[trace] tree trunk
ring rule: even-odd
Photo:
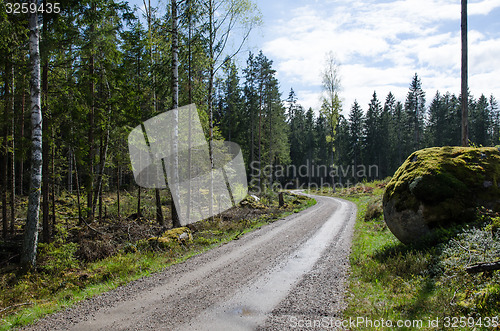
[[[24,82],[23,84],[22,91],[21,109],[20,116],[20,124],[19,141],[23,141],[24,137],[24,125],[25,103],[26,97],[25,91]],[[19,161],[18,170],[19,175],[18,186],[18,193],[22,196],[24,192],[23,183],[24,161],[24,157]],[[23,75],[23,82],[26,80],[25,79],[25,75]]]
[[[172,106],[174,113],[174,121],[173,125],[172,142],[173,164],[171,165],[173,168],[173,177],[171,183],[174,185],[170,189],[172,193],[171,208],[172,220],[172,224],[174,228],[181,226],[174,200],[173,194],[179,194],[179,178],[178,174],[179,170],[178,155],[178,140],[179,118],[178,112],[179,84],[178,68],[179,64],[178,59],[178,32],[177,27],[178,23],[177,10],[177,0],[172,0],[172,60],[173,106]]]
[[[74,152],[72,152],[73,160],[75,171],[75,181],[77,193],[77,199],[78,219],[78,225],[82,225],[83,217],[81,207],[81,195],[80,190],[79,175],[77,163],[76,158],[76,156]]]
[[[208,94],[209,128],[209,147],[210,169],[212,170],[214,165],[213,158],[213,152],[212,148],[213,140],[213,90],[215,71],[214,73],[215,59],[214,46],[215,40],[214,19],[215,11],[213,5],[213,0],[209,0],[209,68],[209,83]],[[209,188],[209,212],[213,219],[213,173],[211,170],[211,176]]]
[[[192,104],[192,50],[191,46],[192,32],[192,5],[191,0],[187,0],[188,2],[188,66],[188,104]],[[191,140],[192,136],[191,117],[191,107],[189,107],[188,122],[188,178],[190,178],[191,172]],[[187,203],[186,218],[189,222],[190,219],[191,207],[191,182],[189,179],[187,190]]]
[[[141,209],[141,188],[139,185],[138,189],[138,193],[137,208],[137,214],[139,217],[142,216]],[[117,185],[119,191],[120,189],[120,179],[118,178],[118,183]],[[118,172],[118,176],[120,175],[120,172]]]
[[[500,261],[493,261],[495,262],[478,263],[471,266],[466,267],[466,272],[471,273],[477,273],[481,272],[490,271],[500,270]]]
[[[156,207],[156,217],[157,221],[160,226],[165,226],[165,223],[162,210],[161,201],[160,191],[159,189],[155,189]]]
[[[272,108],[269,104],[269,115],[268,113],[269,119],[269,166],[271,170],[269,176],[269,186],[272,190],[273,178],[273,173],[272,169],[273,161],[273,148],[272,141],[273,143],[272,134]]]
[[[11,62],[11,91],[9,101],[9,107],[11,110],[12,119],[11,120],[11,168],[10,207],[10,213],[11,217],[10,226],[10,232],[12,236],[14,234],[15,212],[16,188],[16,183],[15,176],[16,178],[15,155],[15,111],[14,106],[15,84],[15,77],[14,66]]]
[[[42,239],[44,243],[49,243],[51,239],[50,231],[49,212],[50,171],[49,166],[49,160],[50,146],[47,139],[45,139],[42,150],[43,161],[42,170],[43,168],[42,195]],[[45,54],[44,56],[42,71],[42,113],[45,130],[45,138],[48,137],[48,132],[50,129],[50,123],[48,111],[48,61]],[[46,25],[44,25],[43,31],[45,36]]]
[[[262,136],[261,138],[262,120],[262,106],[263,102],[262,97],[263,99],[263,93],[262,80],[260,84],[259,95],[259,117],[258,126],[259,124],[258,133],[258,155],[259,173],[261,174],[259,177],[259,186],[261,193],[263,189],[262,180],[262,179],[261,162],[262,162],[261,157],[261,142]],[[262,74],[262,70],[260,79],[263,80]]]
[[[461,65],[461,92],[462,98],[461,102],[462,118],[462,146],[467,147],[469,143],[468,140],[468,50],[467,33],[468,35],[467,26],[467,0],[462,0],[461,27],[462,50]]]
[[[23,248],[21,258],[21,264],[25,270],[33,269],[36,264],[36,256],[38,241],[38,226],[40,203],[40,196],[42,176],[42,120],[40,90],[40,64],[39,41],[38,13],[31,13],[29,16],[29,43],[31,67],[31,80],[30,85],[31,93],[31,117],[32,139],[31,162],[31,180],[27,214],[27,219],[24,234]],[[37,0],[30,0],[30,4],[37,4]]]
[[[52,237],[56,234],[56,226],[55,228],[56,223],[55,198],[55,150],[55,144],[54,143],[51,149],[51,175],[50,173],[51,179],[51,204],[52,210],[51,221],[52,219],[51,225],[52,233],[51,231]],[[52,125],[52,140],[53,142],[55,138],[54,135],[54,128]]]
[[[101,143],[98,169],[97,178],[97,183],[95,189],[93,202],[92,206],[93,206],[92,216],[93,214],[94,216],[96,207],[99,201],[99,220],[101,220],[102,214],[102,190],[103,174],[105,169],[108,149],[109,145],[110,130],[111,114],[112,116],[111,108],[111,104],[108,107],[106,134],[103,142],[102,133],[101,134],[100,144]],[[108,98],[111,99],[111,89],[109,88],[109,84],[107,84],[108,94]]]
[[[3,142],[1,147],[0,154],[2,157],[2,163],[0,164],[1,172],[1,179],[2,209],[3,231],[3,236],[5,240],[7,238],[8,228],[7,205],[7,197],[8,175],[8,130],[7,126],[8,120],[8,114],[9,110],[7,104],[9,103],[5,100],[4,114],[2,122],[0,128],[3,132]],[[9,86],[8,69],[8,65],[6,62],[5,69],[5,85],[4,96],[7,100],[10,89]]]
[[[118,164],[117,169],[117,178],[116,176],[117,182],[117,217],[119,221],[121,219],[120,212],[120,188],[119,179],[120,167]],[[138,217],[140,217],[139,213],[138,215],[137,213]],[[139,190],[139,194],[140,196],[140,192]]]
[[[95,155],[94,144],[95,108],[95,79],[94,81],[95,65],[94,46],[92,43],[91,48],[91,52],[89,70],[90,84],[89,88],[90,98],[90,110],[88,116],[89,126],[88,133],[89,157],[88,161],[87,178],[86,184],[87,196],[88,222],[92,223],[94,219],[93,190],[94,192],[94,153]],[[92,36],[93,35],[95,28],[94,22],[90,27]],[[95,3],[92,10],[96,11]]]

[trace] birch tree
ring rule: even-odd
[[[213,169],[213,153],[212,149],[214,124],[213,121],[213,105],[214,83],[216,72],[220,69],[223,64],[223,59],[227,57],[231,59],[240,52],[254,26],[260,24],[261,20],[258,10],[254,3],[250,0],[207,0],[208,29],[208,48],[209,64],[208,105],[209,127],[209,153],[211,165]],[[226,54],[231,33],[238,27],[242,27],[242,32],[240,41],[229,55]],[[213,181],[209,188],[209,196],[212,197],[213,193]],[[210,214],[213,214],[212,209],[212,201],[210,204]]]
[[[36,263],[36,256],[38,240],[38,227],[40,204],[40,198],[42,175],[42,116],[41,112],[40,75],[39,28],[38,17],[38,13],[29,13],[29,45],[31,73],[30,89],[31,99],[31,126],[32,134],[31,139],[32,143],[31,148],[31,180],[28,204],[27,217],[24,236],[23,248],[21,258],[21,263],[24,269],[30,269],[35,267]],[[30,0],[30,4],[37,4],[37,0]]]
[[[323,94],[322,99],[322,106],[320,112],[326,118],[329,129],[329,133],[327,136],[327,141],[330,145],[330,164],[333,168],[333,161],[334,157],[336,129],[338,124],[340,111],[341,111],[341,102],[339,96],[340,85],[339,66],[332,52],[328,52],[326,60],[325,67],[322,73]],[[335,188],[334,176],[332,171],[332,187]]]

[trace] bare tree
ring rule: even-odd
[[[461,70],[461,92],[462,100],[461,98],[462,120],[462,146],[467,147],[468,145],[468,59],[467,24],[467,0],[462,0],[461,3],[462,8],[461,19],[461,31],[462,47]]]
[[[40,198],[42,175],[42,116],[41,112],[40,75],[39,28],[38,15],[36,12],[29,15],[29,43],[31,67],[31,79],[30,83],[31,97],[31,127],[32,131],[31,164],[31,180],[27,214],[27,219],[25,228],[21,263],[25,270],[34,268],[36,264],[36,256],[38,240],[38,226],[40,206]],[[37,0],[30,0],[30,4],[37,4]]]
[[[209,75],[208,98],[209,134],[209,154],[212,169],[214,165],[212,148],[213,142],[213,101],[214,81],[216,72],[220,69],[224,62],[222,59],[227,52],[227,47],[231,34],[238,26],[243,28],[242,38],[234,50],[227,58],[231,59],[240,52],[254,26],[261,23],[260,13],[251,0],[208,0],[207,5],[209,44]],[[211,178],[209,193],[210,199],[213,199],[213,178]],[[211,201],[209,207],[211,216],[213,214],[213,202]]]

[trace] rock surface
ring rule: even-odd
[[[417,151],[412,154],[396,172],[386,189],[383,200],[384,217],[387,225],[393,234],[404,244],[418,243],[438,228],[445,228],[455,223],[463,223],[473,219],[475,207],[483,206],[500,212],[500,153],[498,148],[435,147]]]

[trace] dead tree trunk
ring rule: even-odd
[[[469,273],[477,273],[481,272],[490,271],[500,270],[500,261],[496,261],[494,262],[480,263],[470,266],[467,267],[466,270]]]
[[[469,143],[468,140],[468,59],[467,22],[467,0],[462,0],[461,27],[462,52],[461,63],[461,92],[462,100],[461,98],[462,121],[462,146],[467,147]]]

